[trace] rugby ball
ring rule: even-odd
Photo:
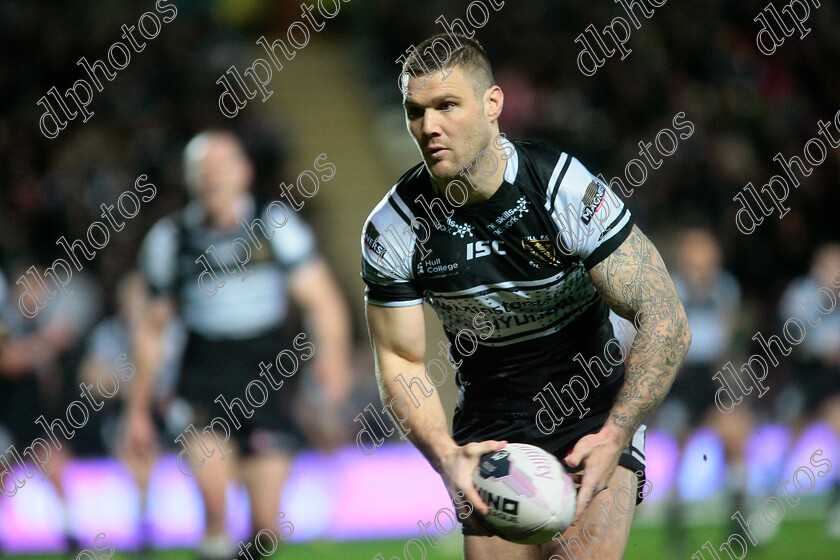
[[[576,503],[576,492],[572,479],[559,462],[556,457],[540,448],[529,444],[509,443],[505,448],[483,455],[473,475],[474,485],[482,500],[491,510],[483,518],[502,538],[516,543],[531,544],[550,542],[555,534],[566,530],[573,520]]]

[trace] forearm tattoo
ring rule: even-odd
[[[609,307],[625,319],[633,321],[638,331],[627,360],[625,380],[611,411],[608,423],[622,428],[629,439],[646,417],[662,402],[670,388],[689,346],[691,337],[684,308],[660,255],[650,240],[634,225],[630,235],[611,255],[590,270],[596,288]]]

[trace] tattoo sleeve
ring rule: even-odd
[[[628,441],[647,416],[662,402],[669,390],[691,342],[691,335],[683,306],[661,256],[647,237],[634,225],[631,233],[613,253],[589,271],[597,291],[614,312],[633,323],[638,331],[627,358],[625,379],[610,413],[607,423],[620,428],[625,434]]]

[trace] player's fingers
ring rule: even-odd
[[[585,509],[588,504],[601,492],[606,489],[608,485],[603,471],[599,469],[591,470],[588,474],[584,473],[582,479],[581,486],[578,492],[578,498],[575,517],[577,518]]]
[[[472,472],[480,457],[485,454],[502,449],[507,445],[507,441],[488,440],[481,442],[472,442],[467,444],[463,447],[463,451],[466,456],[475,462],[471,466],[467,477],[460,486],[460,490],[464,492],[465,498],[471,502],[475,510],[482,514],[489,514],[489,508],[480,497],[472,482]]]
[[[473,513],[464,520],[473,527],[476,531],[485,536],[489,536],[500,535],[482,516],[476,513]]]
[[[579,490],[578,489],[576,508],[574,516],[575,521],[579,519],[583,512],[591,501],[594,495],[594,488],[590,482],[584,476],[584,480]]]
[[[570,467],[574,468],[579,466],[589,455],[591,451],[591,447],[585,439],[581,439],[568,454],[564,457],[563,462]]]
[[[463,485],[461,490],[464,494],[464,497],[472,504],[474,509],[483,515],[489,513],[489,507],[483,501],[472,483]]]
[[[479,457],[485,454],[502,449],[507,445],[507,441],[486,440],[488,441],[470,443],[465,446],[464,450],[467,455],[471,457]]]

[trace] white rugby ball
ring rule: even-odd
[[[516,543],[531,544],[550,542],[555,534],[566,530],[572,522],[576,505],[576,492],[572,479],[559,462],[556,457],[540,448],[529,444],[509,443],[504,449],[483,455],[473,475],[474,485],[481,498],[491,511],[483,519],[505,539]]]

